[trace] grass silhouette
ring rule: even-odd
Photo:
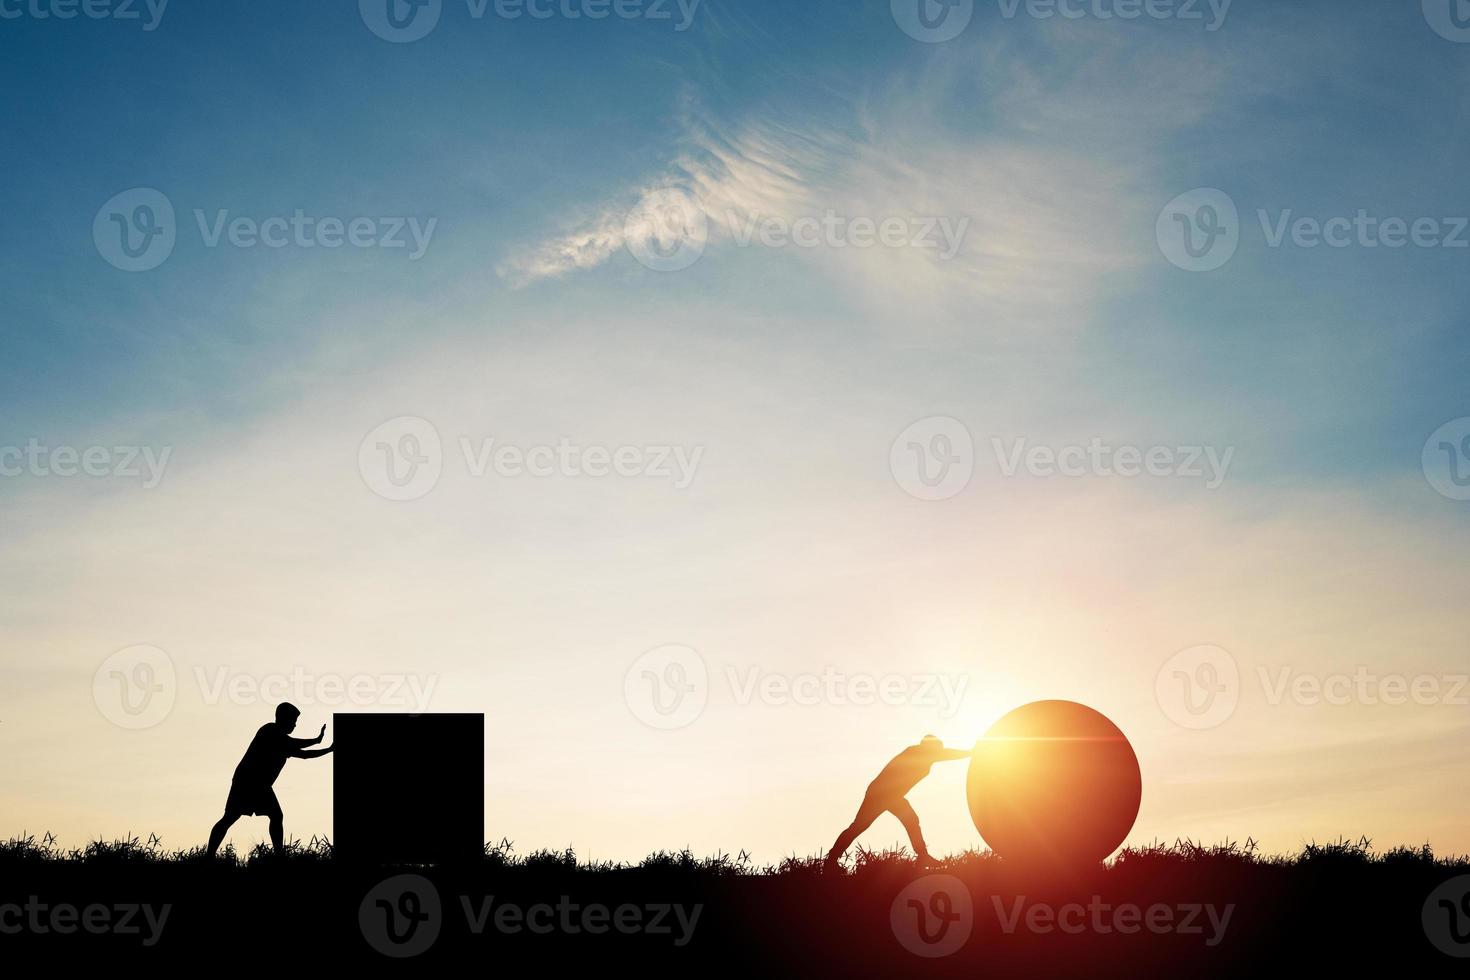
[[[114,964],[135,953],[155,961],[188,964],[226,947],[242,963],[288,956],[305,961],[382,962],[365,937],[364,899],[387,878],[406,873],[428,878],[441,901],[444,930],[423,960],[447,963],[463,955],[529,956],[541,967],[602,968],[608,956],[634,955],[650,965],[686,969],[779,963],[788,972],[837,972],[845,975],[1050,976],[1236,975],[1266,962],[1324,972],[1380,966],[1421,976],[1463,974],[1463,961],[1446,956],[1431,943],[1423,915],[1431,891],[1470,870],[1470,856],[1437,856],[1428,845],[1378,850],[1364,838],[1306,843],[1293,854],[1264,854],[1252,839],[1208,844],[1186,839],[1126,848],[1106,863],[1065,882],[1035,880],[988,850],[966,850],[920,868],[906,848],[856,849],[838,873],[824,873],[820,852],[758,864],[744,851],[699,855],[686,848],[656,852],[631,863],[584,857],[571,847],[520,852],[508,838],[485,844],[481,859],[462,866],[435,868],[359,868],[334,859],[329,839],[292,840],[278,856],[264,843],[209,859],[200,848],[170,849],[157,837],[129,835],[64,848],[54,837],[23,834],[0,843],[0,905],[33,895],[48,903],[168,903],[173,910],[162,941],[144,952],[120,936],[67,936],[66,951]],[[701,911],[691,939],[684,947],[649,934],[472,932],[465,916],[488,899],[498,903],[654,908],[674,904]],[[972,897],[975,933],[961,949],[941,960],[916,956],[899,941],[894,910],[908,887],[933,875],[953,876]],[[1075,935],[1031,928],[1020,912],[1041,904],[1057,909],[1090,903],[1107,908],[1229,909],[1229,922],[1214,945],[1201,936],[1144,930],[1131,935],[1090,927]],[[0,938],[7,945],[59,948],[60,936],[26,934]],[[240,935],[262,936],[260,943],[240,944]]]
[[[1368,838],[1305,843],[1297,854],[1263,854],[1253,839],[1208,844],[1185,838],[1122,849],[1104,865],[1107,872],[1118,875],[1184,866],[1269,867],[1416,867],[1470,873],[1470,855],[1437,856],[1428,842],[1415,848],[1401,845],[1379,852]],[[746,851],[699,857],[688,848],[656,852],[634,863],[580,858],[572,846],[561,850],[539,849],[522,856],[516,853],[513,840],[485,843],[480,867],[488,869],[591,874],[634,871],[732,876],[823,876],[822,852],[788,856],[773,863],[756,865]],[[109,841],[99,838],[80,847],[62,848],[51,835],[22,834],[0,842],[0,871],[20,865],[75,863],[98,865],[150,864],[160,865],[208,862],[201,845],[184,850],[163,848],[161,838],[127,834]],[[327,836],[313,836],[307,841],[287,840],[284,855],[276,856],[266,842],[256,842],[244,856],[228,843],[212,863],[222,867],[245,867],[256,863],[331,866],[333,849]],[[880,850],[857,846],[843,865],[842,875],[859,877],[914,867],[914,855],[900,844]],[[960,875],[977,874],[1005,865],[992,851],[972,849],[935,859],[926,870]]]

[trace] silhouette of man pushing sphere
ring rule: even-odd
[[[282,703],[275,709],[275,721],[262,726],[256,733],[235,771],[224,814],[211,831],[207,854],[214,856],[230,827],[243,815],[263,815],[268,817],[271,840],[276,854],[283,852],[283,814],[272,786],[289,758],[317,758],[331,753],[334,747],[313,750],[309,747],[322,743],[325,733],[325,724],[315,739],[291,739],[290,734],[295,728],[301,711],[289,703]]]
[[[835,869],[849,845],[885,811],[893,813],[900,821],[907,832],[917,858],[923,864],[929,863],[930,857],[922,835],[917,814],[905,795],[930,772],[934,763],[971,758],[971,750],[946,749],[941,740],[932,735],[925,735],[920,742],[905,749],[891,760],[870,784],[855,819],[840,835],[825,860],[826,869]]]

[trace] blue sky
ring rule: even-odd
[[[1006,20],[995,5],[981,4],[969,29],[951,44],[923,45],[897,32],[883,4],[725,4],[706,0],[684,33],[663,21],[473,20],[463,4],[449,4],[436,31],[417,44],[390,45],[367,33],[351,5],[170,6],[153,33],[122,22],[6,22],[7,213],[31,234],[6,236],[4,266],[10,300],[4,407],[35,425],[58,425],[79,407],[172,404],[177,393],[208,411],[250,411],[251,389],[280,357],[301,357],[343,295],[433,303],[452,288],[499,312],[539,309],[549,302],[597,305],[626,278],[625,262],[589,283],[558,281],[556,290],[520,291],[490,272],[506,255],[663,172],[687,143],[689,123],[737,129],[755,122],[852,136],[917,141],[915,158],[929,145],[1014,141],[1135,167],[1141,189],[1226,186],[1248,212],[1260,207],[1326,215],[1363,209],[1413,216],[1453,207],[1465,148],[1464,49],[1433,34],[1419,16],[1322,4],[1236,4],[1224,28],[1210,34],[1194,23]],[[1452,410],[1456,355],[1466,353],[1455,251],[1269,253],[1257,248],[1206,281],[1151,267],[1088,311],[1087,341],[1110,371],[1129,372],[1129,345],[1165,338],[1195,394],[1205,352],[1228,398],[1242,389],[1266,399],[1305,379],[1271,352],[1314,358],[1323,375],[1363,379],[1378,404],[1329,459],[1347,471],[1362,463],[1361,439],[1380,455]],[[162,188],[180,207],[265,215],[300,207],[320,213],[415,213],[440,218],[430,261],[413,264],[263,251],[227,261],[187,240],[159,275],[138,282],[98,262],[87,233],[95,202],[135,185]],[[861,315],[837,282],[815,291],[804,277],[726,262],[658,286],[662,294],[696,290],[746,309]],[[1120,138],[1118,119],[1069,114],[1067,100],[1084,77],[1094,98],[1118,106],[1143,139]],[[310,280],[284,311],[271,309],[281,276]],[[1025,92],[1016,78],[995,79],[1005,64],[1025,64]],[[961,345],[988,345],[998,330],[975,330]],[[741,287],[745,272],[763,280],[757,297]],[[159,368],[185,389],[159,391]],[[1376,355],[1391,345],[1393,368]]]
[[[423,40],[391,44],[370,32],[355,4],[172,2],[154,30],[115,20],[0,19],[0,192],[9,231],[0,238],[0,444],[172,446],[172,470],[154,494],[122,481],[0,480],[0,585],[13,595],[7,660],[43,743],[76,700],[100,726],[67,738],[108,740],[88,694],[95,664],[131,643],[157,643],[179,663],[261,672],[304,662],[343,672],[362,655],[387,671],[417,634],[414,657],[460,693],[444,710],[504,710],[506,743],[529,731],[560,758],[577,724],[536,719],[579,710],[616,728],[601,698],[639,651],[671,641],[794,672],[850,658],[870,670],[966,661],[995,696],[963,717],[981,729],[1014,699],[1047,693],[1020,662],[1044,653],[1148,732],[1153,672],[1175,649],[1218,642],[1246,662],[1450,672],[1462,663],[1465,503],[1434,493],[1420,467],[1421,447],[1441,423],[1470,415],[1463,372],[1470,359],[1470,248],[1271,247],[1256,214],[1452,220],[1469,212],[1470,46],[1436,34],[1417,5],[1235,2],[1217,31],[1196,20],[1041,19],[978,0],[969,27],[945,43],[915,41],[883,2],[700,2],[686,31],[673,19],[477,19],[453,0]],[[478,493],[457,473],[426,500],[394,507],[364,489],[353,459],[366,432],[396,416],[431,417],[445,436],[704,445],[704,472],[689,494],[561,482]],[[888,471],[889,442],[912,421],[941,415],[964,419],[985,456],[990,439],[1236,447],[1228,482],[1207,494],[1188,481],[998,481],[991,465],[964,496],[915,508]],[[1465,734],[1449,711],[1316,714],[1303,708],[1236,719],[1237,737],[1159,755],[1160,785],[1219,752],[1248,775],[1281,725],[1354,773],[1352,731],[1376,731],[1390,771]],[[606,737],[636,760],[720,758],[745,787],[800,777],[778,765],[781,744],[872,732],[860,709],[717,715],[726,728],[661,743],[619,731]],[[207,247],[194,212],[266,219],[300,210],[319,218],[434,219],[426,250]],[[833,211],[847,217],[965,220],[964,241],[949,260],[916,249],[742,246],[729,214],[791,222]],[[1238,251],[1217,271],[1189,272],[1166,260],[1154,231],[1161,208],[1194,188],[1221,188],[1240,211]],[[145,755],[187,737],[201,752],[156,820],[206,828],[218,791],[209,781],[257,706],[221,725],[198,705],[131,744]],[[178,244],[158,268],[130,273],[108,264],[92,235],[102,205],[132,187],[160,190],[176,209]],[[628,249],[628,214],[664,192],[696,201],[713,229],[699,261],[676,273],[645,268]],[[848,806],[842,793],[931,718],[899,712],[877,741],[845,746],[846,780],[810,788],[811,825],[756,835],[767,850],[804,849]],[[1294,810],[1259,786],[1259,823],[1288,845],[1331,813],[1412,838],[1419,826],[1385,817],[1367,774],[1359,798],[1323,791]],[[62,769],[1,785],[31,824],[63,809],[72,830],[107,833]],[[559,791],[491,751],[490,786],[525,820],[545,812]],[[1182,790],[1146,813],[1149,830],[1232,831],[1225,817],[1191,811]],[[618,853],[648,846],[631,799],[626,820],[593,842]],[[1401,795],[1470,776],[1464,764],[1446,762]],[[1093,639],[1120,661],[1105,680],[1091,673]],[[531,710],[524,691],[563,688],[566,701]],[[750,737],[751,759],[718,749]],[[845,611],[883,610],[866,629]]]

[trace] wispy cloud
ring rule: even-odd
[[[707,254],[763,244],[750,230],[766,219],[783,224],[824,218],[945,222],[955,247],[788,248],[791,260],[809,263],[836,293],[883,312],[962,314],[967,323],[999,321],[1016,326],[1077,323],[1106,292],[1152,256],[1152,241],[1136,232],[1158,203],[1146,189],[1162,142],[1207,114],[1218,97],[1220,68],[1195,50],[1150,49],[1148,78],[1184,77],[1164,99],[1145,99],[1136,71],[1139,50],[1116,43],[1080,43],[1074,34],[1051,41],[1043,71],[1033,55],[990,40],[967,49],[970,56],[931,62],[914,75],[885,79],[846,115],[816,124],[785,107],[727,122],[690,108],[682,146],[664,170],[598,206],[594,216],[507,257],[497,271],[517,287],[597,267],[629,248],[668,248],[690,222],[708,228]],[[977,133],[964,116],[983,114],[994,124]],[[667,215],[670,199],[688,202],[682,215]]]
[[[812,176],[826,164],[835,147],[806,138],[798,140],[771,127],[753,126],[728,135],[708,126],[694,126],[688,131],[688,148],[672,162],[664,173],[601,208],[593,219],[511,257],[498,267],[499,274],[518,285],[599,266],[633,242],[653,241],[666,247],[668,236],[680,230],[659,218],[657,203],[671,194],[684,195],[701,213],[685,218],[701,218],[718,230],[727,212],[790,216],[815,199],[811,188]]]

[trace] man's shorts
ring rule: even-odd
[[[280,806],[272,787],[268,786],[243,786],[233,782],[226,804],[226,812],[241,815],[257,815],[274,816],[280,813]]]

